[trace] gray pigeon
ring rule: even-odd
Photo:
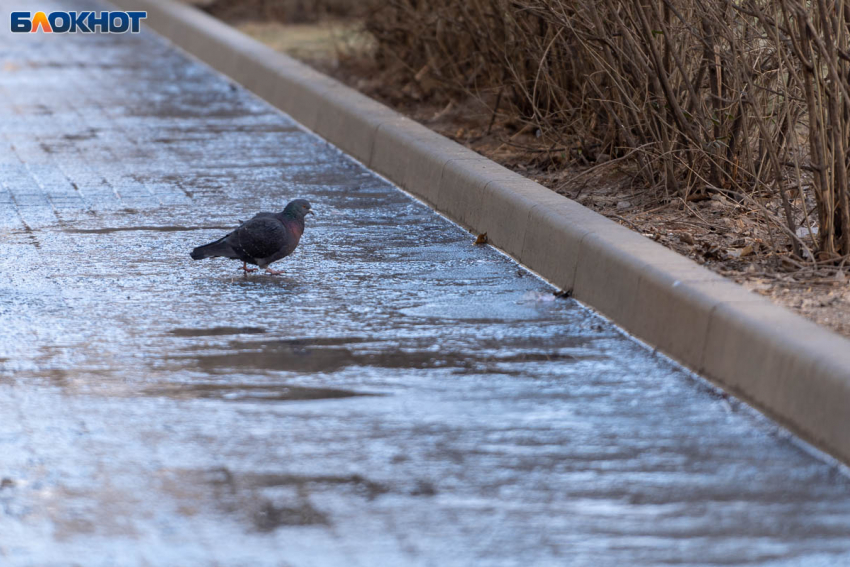
[[[194,261],[212,257],[222,257],[240,260],[244,263],[241,269],[246,273],[257,271],[246,267],[248,263],[256,265],[275,276],[284,272],[271,269],[268,265],[289,255],[296,249],[305,227],[305,218],[307,214],[314,214],[308,201],[299,198],[289,203],[281,213],[261,212],[242,224],[235,230],[217,241],[196,248],[190,253]]]

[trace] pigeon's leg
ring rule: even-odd
[[[248,273],[255,272],[259,269],[255,268],[247,268],[247,262],[243,262],[243,267],[240,269],[244,270],[242,271],[247,274]]]
[[[276,270],[267,267],[266,270],[267,273],[273,275],[280,275],[284,273],[284,271],[282,270]]]

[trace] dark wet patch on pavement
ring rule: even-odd
[[[97,137],[98,133],[98,129],[92,129],[86,132],[70,134],[63,134],[62,138],[69,141],[79,141],[90,140]]]
[[[271,488],[285,486],[295,487],[301,494],[307,494],[331,487],[340,486],[348,487],[358,494],[370,500],[391,491],[386,485],[372,481],[359,474],[339,475],[332,474],[302,475],[287,473],[275,473],[247,472],[235,473],[226,468],[219,468],[206,471],[190,471],[189,474],[199,476],[201,480],[213,486],[233,492],[242,489]]]
[[[252,523],[259,532],[271,532],[281,527],[292,526],[328,525],[331,523],[326,514],[319,511],[308,502],[304,501],[294,505],[278,505],[267,499],[261,499],[253,502],[254,506],[251,515]]]
[[[228,372],[233,369],[274,370],[305,373],[332,372],[356,363],[356,358],[349,349],[313,349],[292,345],[282,344],[277,346],[254,351],[239,351],[226,354],[212,354],[187,357],[174,357],[170,359],[181,362],[194,361],[198,368],[211,373]]]
[[[391,488],[384,484],[372,481],[359,474],[300,475],[285,473],[265,473],[232,471],[225,466],[206,470],[171,470],[164,473],[167,485],[177,486],[189,483],[199,487],[204,486],[211,490],[210,498],[219,512],[239,518],[259,533],[269,533],[284,527],[311,526],[332,526],[331,517],[312,502],[316,496],[341,491],[369,501],[391,492]],[[191,502],[187,502],[184,507],[191,516],[197,513],[198,498]],[[431,495],[429,484],[420,482],[416,485],[425,491],[421,495]],[[176,498],[186,497],[184,491],[177,489]]]
[[[333,474],[301,475],[286,473],[244,473],[235,478],[233,474],[224,473],[224,483],[232,486],[242,484],[252,487],[267,487],[292,486],[304,493],[315,492],[329,487],[342,486],[349,488],[355,493],[370,500],[391,491],[386,484],[372,481],[360,474]]]
[[[231,327],[221,326],[223,327],[203,328],[179,328],[173,329],[168,333],[175,336],[185,337],[220,336],[228,335],[251,334],[265,334],[267,329],[259,327]]]
[[[231,340],[226,343],[226,349],[234,351],[244,351],[248,353],[279,349],[303,351],[314,348],[356,345],[374,340],[359,336],[343,337],[326,336],[328,337],[314,337],[295,339],[249,340]],[[210,347],[205,343],[185,347],[187,351],[205,351]]]
[[[179,400],[198,399],[213,399],[227,401],[254,402],[304,401],[348,398],[360,396],[369,396],[382,395],[377,393],[364,393],[348,390],[329,388],[311,387],[288,385],[278,385],[198,383],[194,384],[177,384],[149,388],[141,391],[142,395],[158,397],[166,397]]]
[[[596,356],[567,353],[559,349],[539,352],[525,350],[507,345],[505,350],[463,352],[459,351],[438,352],[433,350],[377,349],[373,352],[361,352],[346,348],[327,347],[296,341],[242,342],[231,343],[230,348],[238,349],[228,353],[204,354],[188,356],[169,356],[169,360],[182,362],[194,361],[198,368],[213,374],[236,370],[265,371],[284,371],[302,373],[323,373],[336,371],[346,367],[369,367],[389,369],[452,369],[460,373],[513,373],[509,365],[528,363],[570,363],[593,360]]]

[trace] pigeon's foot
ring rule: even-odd
[[[243,264],[242,268],[240,268],[245,274],[255,272],[259,269],[257,268],[248,268],[246,262],[243,262]]]
[[[280,275],[284,273],[284,271],[282,270],[275,270],[271,268],[266,268],[266,273],[273,275]]]

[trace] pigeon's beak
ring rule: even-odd
[[[315,214],[314,210],[310,209],[309,209],[306,214],[311,214],[315,216]]]

